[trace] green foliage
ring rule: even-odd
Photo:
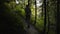
[[[19,0],[20,3],[19,4],[16,4],[16,2],[14,0],[10,0],[9,2],[7,0],[0,0],[1,5],[0,5],[0,15],[1,17],[0,17],[0,26],[1,28],[0,29],[1,31],[6,31],[6,30],[9,30],[10,31],[10,29],[13,29],[11,31],[17,32],[18,33],[20,32],[21,33],[22,32],[24,34],[23,32],[26,32],[24,31],[24,28],[26,26],[24,21],[25,20],[25,7],[28,4],[28,0],[25,0],[23,1],[23,0]],[[55,26],[56,23],[56,11],[57,9],[56,9],[57,7],[56,7],[56,0],[48,0],[48,5],[46,6],[47,12],[46,14],[47,14],[46,19],[47,19],[47,25],[46,25],[46,29],[47,29],[46,31],[48,30],[48,27],[47,27],[48,26],[48,14],[49,14],[49,21],[50,21],[50,26]],[[39,11],[42,11],[42,8],[43,8],[42,5],[37,8],[37,13],[38,15],[37,15],[37,20],[36,20],[37,21],[36,24],[34,25],[36,29],[37,28],[39,32],[43,31],[43,28],[44,28],[44,14],[43,14],[44,13],[44,10],[43,13]],[[36,9],[35,9],[35,0],[31,0],[31,6],[30,6],[30,9],[31,9],[31,24],[34,24],[34,21],[35,21],[35,11]],[[53,34],[55,34],[55,31],[53,31],[52,29],[49,29],[49,34],[53,33]],[[20,31],[18,31],[18,28],[20,27]],[[41,2],[40,3],[42,3],[43,1],[41,0]],[[39,16],[43,14],[43,16]],[[52,28],[52,27],[49,27]],[[2,24],[4,24],[2,25]],[[9,28],[11,28],[9,29]],[[42,7],[42,8],[41,7]],[[41,8],[41,9],[40,9]],[[38,13],[39,13],[39,14]],[[53,25],[52,25],[53,24]],[[55,28],[55,27],[54,27]],[[5,29],[5,30],[4,29]]]

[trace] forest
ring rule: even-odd
[[[0,34],[60,34],[60,9],[59,11],[60,7],[60,1],[58,0],[0,0]]]

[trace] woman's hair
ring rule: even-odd
[[[29,5],[26,5],[26,7],[29,7]]]

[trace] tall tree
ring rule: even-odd
[[[37,5],[36,0],[35,1],[35,19],[34,26],[36,24],[37,16]]]
[[[46,7],[47,11],[47,15],[48,25],[47,30],[48,28],[47,33],[48,34],[49,34],[50,24],[50,15],[49,17],[50,13],[48,12],[50,12],[48,8],[49,8],[49,4],[48,6],[49,2],[48,0],[47,0],[47,4],[46,2],[47,6],[47,9]]]
[[[57,29],[57,34],[60,34],[60,25],[59,27],[60,23],[60,15],[59,6],[59,2],[60,4],[59,0],[57,0],[57,24],[56,31]]]
[[[43,34],[47,33],[46,32],[46,0],[43,1],[43,6],[44,10],[43,8],[44,12],[44,25]]]

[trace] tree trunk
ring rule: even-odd
[[[48,25],[47,29],[48,27],[47,34],[49,34],[50,24],[50,18],[49,14],[50,16],[49,12],[50,12],[48,8],[49,8],[49,4],[48,6],[49,2],[48,0],[46,6],[47,4],[47,17]]]
[[[56,21],[57,27],[56,25],[57,34],[60,34],[60,25],[59,27],[60,23],[60,16],[59,5],[59,0],[57,0],[57,23]]]
[[[49,15],[49,11],[48,14],[48,29],[47,34],[49,34],[50,24]]]
[[[36,0],[35,1],[35,19],[34,26],[36,24],[37,16],[37,7]]]
[[[44,25],[43,34],[47,33],[46,32],[46,0],[43,1],[44,4],[43,8],[44,6]]]

